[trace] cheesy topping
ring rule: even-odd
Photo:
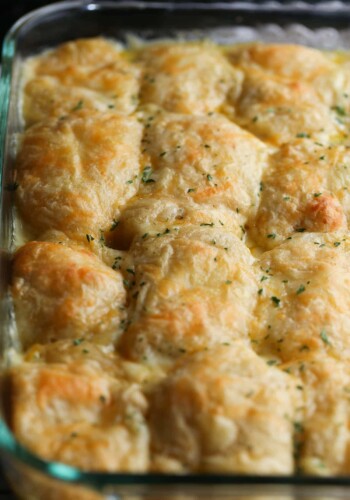
[[[25,126],[16,162],[16,178],[13,187],[23,235],[32,235],[17,250],[13,259],[11,288],[23,361],[9,369],[4,380],[9,386],[9,423],[20,442],[45,459],[59,461],[90,471],[247,473],[252,474],[349,474],[350,374],[350,262],[349,258],[350,182],[350,58],[301,46],[252,44],[223,48],[209,42],[159,42],[128,50],[108,40],[98,38],[72,41],[25,62],[23,113]]]

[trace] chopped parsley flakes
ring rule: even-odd
[[[321,331],[320,336],[323,342],[327,345],[331,345],[330,341],[329,340],[326,332],[325,329],[321,329],[323,330]]]
[[[277,360],[268,360],[267,363],[267,365],[272,366],[277,364],[278,363]]]
[[[81,338],[78,338],[80,339],[74,339],[73,341],[73,345],[76,346],[80,345],[83,341],[85,339]]]
[[[271,300],[275,306],[275,307],[279,307],[279,305],[281,301],[278,297],[274,296],[273,297],[272,295]]]
[[[80,100],[75,107],[72,108],[72,111],[77,111],[81,109],[82,109],[83,105],[83,100]]]
[[[156,181],[150,177],[153,175],[152,167],[150,166],[145,166],[143,170],[141,179],[143,183],[153,183]]]
[[[344,107],[337,105],[335,106],[333,106],[330,108],[338,114],[338,116],[342,116],[342,117],[346,116],[346,112],[344,108]]]

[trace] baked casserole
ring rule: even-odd
[[[348,225],[350,214],[350,59],[347,53],[321,51],[303,46],[252,44],[222,47],[208,41],[143,44],[127,49],[109,40],[96,38],[72,41],[26,61],[23,73],[23,117],[25,126],[16,161],[16,179],[12,185],[17,207],[17,250],[13,260],[11,289],[22,353],[5,378],[9,393],[9,425],[21,443],[44,459],[67,463],[83,470],[147,472],[225,472],[256,474],[291,474],[338,475],[350,473],[350,271]]]

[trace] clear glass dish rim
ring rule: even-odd
[[[32,453],[18,442],[4,420],[0,416],[0,450],[11,458],[59,481],[77,483],[99,489],[110,486],[146,485],[201,486],[250,486],[299,486],[350,487],[350,476],[329,476],[267,475],[217,474],[192,474],[126,473],[86,472],[74,467],[62,463],[44,460]],[[57,11],[114,9],[113,10],[129,9],[198,10],[224,10],[242,12],[256,11],[261,12],[280,12],[284,14],[303,12],[314,12],[317,6],[317,12],[327,16],[327,13],[348,14],[350,19],[350,4],[340,1],[322,1],[315,4],[299,1],[283,4],[277,1],[242,1],[205,3],[193,1],[184,3],[167,2],[122,0],[117,3],[106,0],[71,0],[48,5],[32,11],[22,17],[13,25],[5,36],[2,51],[2,64],[0,80],[0,193],[3,192],[3,173],[5,166],[5,147],[10,99],[13,58],[16,50],[16,37],[24,26],[34,20]]]

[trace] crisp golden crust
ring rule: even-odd
[[[228,95],[235,97],[239,92],[242,77],[242,73],[238,70],[233,68],[214,44],[206,43],[182,43],[172,44],[165,43],[143,48],[139,54],[139,59],[143,65],[143,73],[140,97],[142,104],[156,104],[168,111],[181,113],[200,114],[216,111],[224,102]]]
[[[296,413],[295,381],[279,370],[269,366],[242,343],[237,342],[209,349],[187,357],[177,365],[164,382],[158,386],[151,398],[150,409],[150,424],[152,436],[153,460],[155,470],[166,470],[169,461],[173,468],[177,464],[179,470],[190,470],[212,472],[222,472],[287,474],[293,472],[293,423]]]
[[[246,46],[239,46],[228,50],[229,59],[234,65],[244,68],[247,72],[252,69],[262,69],[274,75],[288,78],[296,80],[314,81],[317,77],[328,73],[333,70],[336,66],[332,61],[330,57],[318,50],[298,45],[278,44],[254,44]]]
[[[110,42],[103,38],[90,38],[85,39],[81,39],[66,43],[59,46],[53,50],[45,53],[35,60],[36,75],[49,75],[56,76],[61,79],[63,85],[68,85],[75,81],[88,80],[87,76],[93,71],[115,62],[120,59],[120,49],[115,43]]]
[[[102,231],[109,229],[117,212],[136,191],[139,171],[139,146],[141,138],[141,127],[135,118],[108,113],[92,114],[82,111],[77,111],[77,116],[70,116],[63,120],[49,121],[33,126],[25,132],[17,161],[18,177],[17,202],[23,218],[34,230],[37,235],[48,229],[61,230],[75,240],[86,241],[86,234],[98,240]],[[134,183],[126,183],[131,179],[135,179]]]
[[[24,117],[27,125],[53,117],[57,118],[71,113],[76,108],[82,108],[103,110],[112,109],[118,112],[132,113],[136,108],[139,89],[139,82],[140,70],[126,59],[116,45],[103,39],[84,39],[64,44],[41,57],[34,59],[28,69],[28,75],[29,81],[24,88]]]
[[[257,284],[251,266],[251,257],[239,239],[219,228],[202,226],[169,231],[161,235],[151,235],[136,241],[130,251],[133,263],[133,275],[129,283],[132,302],[129,314],[129,324],[121,340],[121,351],[128,357],[152,363],[166,363],[186,353],[234,339],[247,339],[249,325],[257,294]]]
[[[137,384],[131,384],[122,379],[113,378],[103,373],[74,373],[65,364],[39,365],[23,363],[20,367],[13,369],[9,374],[12,391],[12,428],[23,444],[46,459],[61,461],[85,470],[111,471],[115,470],[128,471],[145,471],[148,466],[148,432],[143,415],[148,405]]]
[[[9,422],[20,442],[45,459],[66,462],[86,470],[274,474],[309,473],[318,475],[349,474],[349,392],[350,327],[349,200],[350,56],[339,52],[328,53],[297,45],[249,44],[220,48],[209,42],[152,43],[127,50],[98,37],[70,42],[28,61],[23,86],[25,131],[20,145],[14,189],[24,234],[38,239],[22,245],[14,256],[11,288],[22,349],[22,363],[7,372],[10,389]]]
[[[251,332],[254,347],[259,353],[287,361],[297,360],[305,355],[305,352],[325,354],[337,358],[350,359],[350,342],[348,333],[350,326],[350,297],[349,288],[350,284],[349,235],[341,233],[331,234],[316,233],[314,234],[299,234],[271,251],[264,253],[258,264],[260,269],[260,290],[257,308],[255,315],[257,324]]]
[[[251,70],[246,73],[241,94],[235,103],[235,113],[234,118],[242,127],[246,128],[263,140],[274,145],[279,145],[291,141],[300,133],[304,133],[319,141],[327,141],[341,131],[341,127],[328,106],[323,103],[311,85],[302,80],[291,80],[278,76],[273,76],[259,70]]]
[[[18,332],[25,347],[37,342],[48,342],[62,338],[80,339],[97,335],[100,341],[111,343],[116,338],[124,312],[126,296],[121,275],[104,264],[92,253],[79,247],[69,247],[51,242],[29,242],[16,253],[13,265],[11,290],[14,299]]]

